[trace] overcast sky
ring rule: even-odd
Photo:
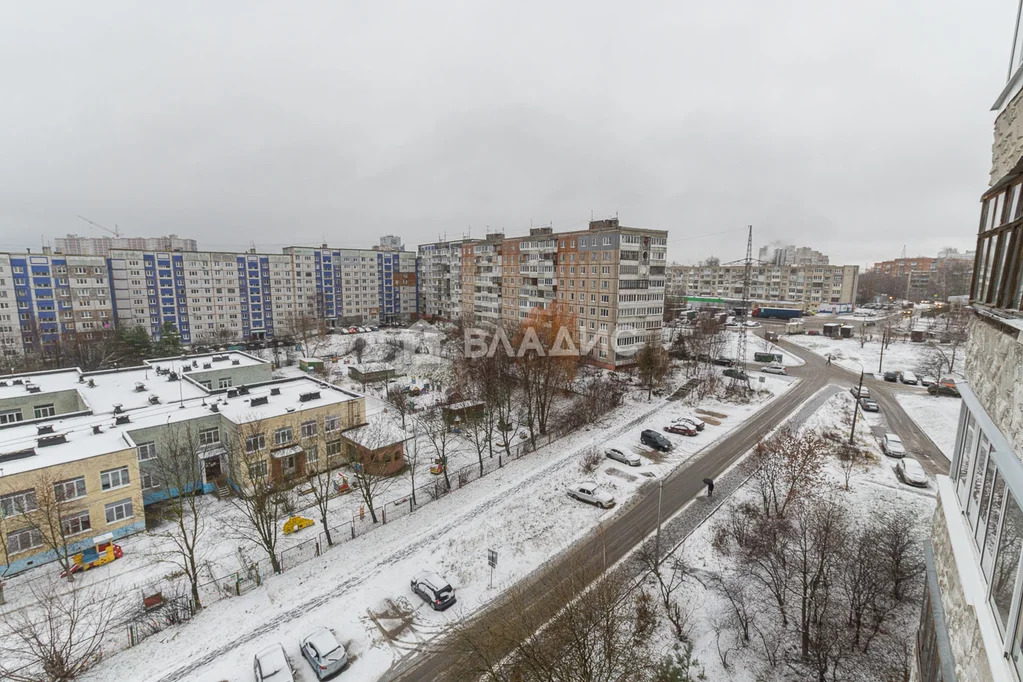
[[[931,254],[945,245],[971,249],[979,216],[978,198],[988,182],[994,101],[1005,81],[1017,0],[698,1],[447,2],[104,2],[6,2],[0,8],[0,250],[34,247],[69,232],[100,236],[77,213],[136,237],[176,232],[214,250],[255,246],[274,252],[287,243],[369,247],[381,233],[398,233],[408,245],[500,229],[517,236],[534,224],[578,230],[593,216],[619,215],[623,225],[669,229],[669,258],[689,263],[713,254],[727,260],[743,257],[746,224],[754,225],[754,244],[780,240],[823,249],[835,262],[863,264],[900,255]]]

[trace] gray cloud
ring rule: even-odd
[[[744,225],[753,223],[757,245],[777,239],[815,246],[839,261],[866,263],[900,253],[931,253],[945,245],[970,248],[989,164],[992,116],[987,110],[1003,83],[1015,3],[1010,0],[973,2],[743,2],[727,0],[717,3],[637,2],[250,3],[9,3],[0,9],[3,155],[0,167],[0,248],[31,246],[66,232],[93,233],[76,213],[140,236],[176,231],[211,249],[321,242],[364,247],[386,232],[399,233],[409,244],[493,228],[520,235],[532,222],[569,229],[617,211],[624,224],[668,228],[671,257],[687,263],[714,253],[726,260],[742,256]]]

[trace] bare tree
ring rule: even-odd
[[[448,468],[448,459],[455,446],[455,438],[439,407],[434,407],[419,416],[420,431],[425,437],[431,448],[434,458],[442,465],[442,471],[447,492],[451,490]]]
[[[166,539],[172,548],[170,552],[161,554],[161,558],[174,565],[183,572],[189,582],[193,611],[202,608],[199,592],[199,572],[202,559],[201,547],[206,530],[203,499],[198,495],[202,485],[202,452],[206,445],[200,443],[197,435],[187,425],[167,427],[163,441],[157,445],[154,459],[146,464],[156,479],[154,483],[167,492],[167,498],[152,508],[156,516],[168,525],[154,528],[152,535]],[[219,447],[220,434],[218,430],[216,443],[210,441],[209,446]]]
[[[79,479],[61,480],[50,470],[42,470],[33,481],[33,488],[15,499],[15,514],[22,514],[25,525],[38,532],[44,547],[53,552],[68,581],[73,581],[75,547],[81,534],[91,530],[91,520],[84,499],[84,482]],[[20,491],[7,490],[11,493]]]
[[[732,572],[722,574],[717,574],[711,584],[716,592],[724,598],[728,605],[728,619],[739,634],[744,646],[751,641],[751,630],[755,624],[756,605],[750,583],[740,576]]]
[[[561,354],[560,350],[571,341],[575,326],[575,319],[566,308],[556,306],[549,310],[538,309],[524,321],[517,331],[513,344],[517,351],[513,367],[524,393],[523,403],[525,420],[529,429],[531,444],[535,448],[537,444],[537,436],[547,433],[548,420],[559,393],[569,387],[574,377],[578,361],[578,354]]]
[[[653,389],[662,384],[671,368],[670,358],[664,350],[659,338],[651,335],[640,349],[636,356],[637,369],[640,381],[648,388],[648,401],[651,397]]]
[[[0,611],[0,678],[14,682],[36,682],[41,679],[53,682],[62,682],[75,679],[99,661],[102,655],[104,636],[122,611],[119,597],[108,587],[65,585],[56,580],[52,582],[32,583],[30,588],[34,605],[30,608]]]
[[[386,400],[400,416],[402,429],[407,429],[407,417],[413,413],[415,409],[415,405],[405,387],[396,385],[390,385],[386,392]]]
[[[265,435],[254,423],[238,429],[234,437],[228,440],[228,461],[232,479],[238,487],[237,494],[228,498],[230,502],[240,513],[241,519],[230,527],[236,537],[250,542],[259,547],[267,554],[274,572],[279,573],[281,569],[277,548],[283,522],[288,515],[288,509],[292,506],[290,498],[290,483],[275,476],[271,462],[272,455],[266,447]]]
[[[638,557],[641,564],[653,577],[656,583],[661,605],[670,624],[675,639],[680,642],[688,641],[693,627],[693,615],[688,605],[682,601],[680,593],[687,581],[695,579],[695,575],[680,556],[669,556],[662,560],[656,553],[656,547],[650,543],[646,543],[639,552]]]
[[[770,437],[758,443],[742,465],[745,471],[750,474],[752,484],[760,499],[764,515],[784,517],[789,506],[798,499],[814,493],[820,489],[825,478],[824,468],[826,449],[824,441],[818,433],[808,430],[798,433],[786,427]]]
[[[907,587],[923,574],[925,566],[923,559],[920,524],[915,515],[908,508],[898,508],[874,515],[878,524],[876,549],[879,553],[890,576],[893,598],[901,600],[907,596]]]
[[[843,478],[843,489],[849,492],[851,477],[863,457],[860,450],[843,442],[837,447],[836,452]]]

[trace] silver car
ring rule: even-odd
[[[567,492],[568,496],[597,506],[604,509],[609,509],[615,505],[614,497],[598,488],[594,482],[582,482],[569,487]]]
[[[262,650],[256,654],[254,662],[254,672],[256,682],[294,682],[294,670],[288,657],[283,647],[279,642]]]
[[[891,457],[900,458],[905,457],[907,452],[899,436],[891,433],[886,433],[883,438],[882,443],[882,448],[885,454]]]
[[[918,461],[912,458],[905,457],[896,464],[896,472],[900,479],[907,484],[918,487],[928,487],[928,478],[925,471]]]
[[[619,449],[615,448],[608,448],[605,452],[606,457],[631,466],[641,466],[641,459],[636,453],[626,453]]]
[[[346,651],[332,631],[324,627],[319,627],[300,641],[300,650],[311,666],[319,680],[323,680],[343,670],[348,665],[348,659]]]

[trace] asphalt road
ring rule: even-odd
[[[657,527],[659,486],[652,484],[605,525],[603,534],[591,534],[551,561],[517,586],[514,605],[505,595],[475,616],[467,627],[480,620],[503,622],[521,618],[533,623],[545,621],[555,615],[566,602],[566,583],[576,590],[598,578],[607,566],[612,565],[639,546]],[[660,493],[661,518],[669,518],[704,490],[703,478],[716,478],[777,425],[793,414],[800,405],[828,383],[849,387],[859,380],[858,375],[843,369],[794,344],[782,343],[785,349],[804,360],[805,366],[791,368],[790,374],[802,379],[797,385],[720,441],[689,461],[686,465],[664,480]],[[383,679],[388,680],[457,680],[464,671],[473,669],[468,660],[471,655],[459,648],[453,637],[449,635],[400,661]],[[864,381],[881,406],[889,427],[901,436],[909,449],[930,473],[948,473],[949,461],[898,405],[893,394],[903,387],[866,377]],[[528,595],[529,604],[522,604],[523,595]]]

